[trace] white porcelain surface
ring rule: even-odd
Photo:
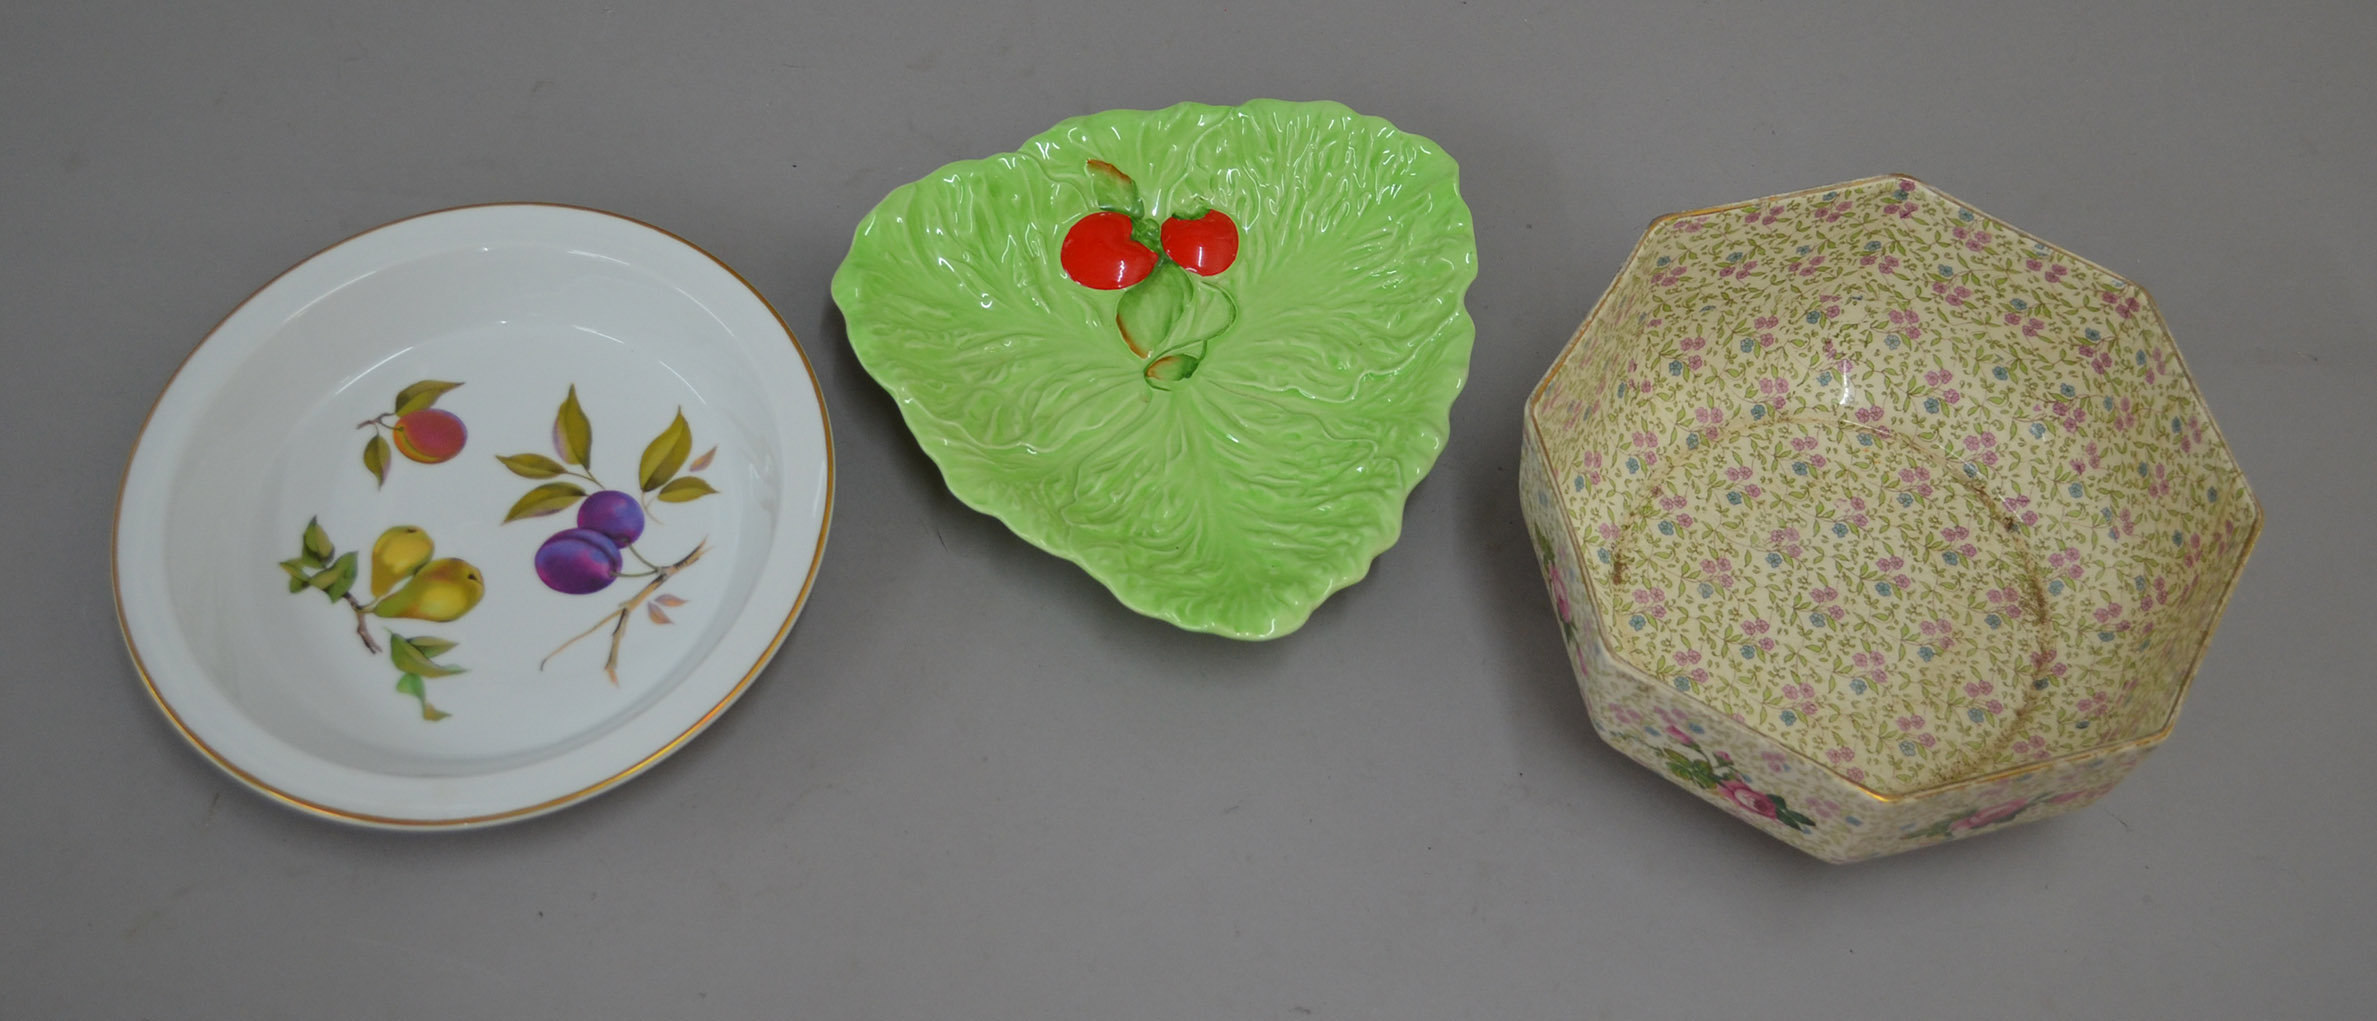
[[[741,693],[789,630],[821,556],[834,472],[821,395],[803,352],[762,298],[722,264],[669,234],[608,213],[549,205],[494,205],[431,213],[369,231],[306,260],[246,300],[190,356],[155,407],[127,471],[116,523],[115,585],[127,640],[160,705],[200,750],[242,780],[294,806],[348,821],[392,826],[481,825],[563,807],[634,774],[692,737]],[[494,455],[557,454],[556,409],[572,386],[593,430],[588,468],[616,488],[637,491],[640,454],[681,408],[716,495],[684,503],[658,503],[636,549],[664,564],[707,542],[708,553],[666,581],[666,624],[639,603],[620,639],[617,684],[603,670],[610,627],[538,663],[635,594],[646,579],[622,578],[600,593],[568,596],[541,583],[532,561],[545,538],[573,524],[574,510],[502,524],[512,503],[539,482],[514,475]],[[392,689],[401,672],[362,646],[356,610],[312,590],[293,594],[281,567],[313,518],[340,550],[369,551],[384,528],[409,523],[432,533],[439,557],[463,557],[484,575],[484,599],[452,622],[367,619],[373,632],[431,633],[456,645],[438,658],[469,671],[426,682],[443,719],[425,720],[422,702]],[[463,451],[441,464],[392,457],[382,484],[359,458],[374,419],[407,384],[430,379],[462,382],[437,400],[468,427]]]

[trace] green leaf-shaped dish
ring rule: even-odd
[[[1445,446],[1449,408],[1464,383],[1474,330],[1462,300],[1477,270],[1473,232],[1454,161],[1429,141],[1335,103],[1259,101],[1233,108],[1184,103],[1161,111],[1112,111],[1065,121],[1008,154],[951,164],[890,194],[861,224],[832,285],[858,359],[896,400],[909,427],[959,499],[1002,520],[1027,541],[1080,564],[1129,607],[1184,628],[1255,640],[1293,632],[1329,594],[1359,579],[1399,534],[1405,498]],[[1142,239],[1170,218],[1220,210],[1237,224],[1239,252],[1224,271],[1194,278],[1167,260],[1131,311],[1164,335],[1127,342],[1116,320],[1128,290],[1097,290],[1074,281],[1060,263],[1060,246],[1077,220],[1133,197],[1089,169],[1091,159],[1110,163],[1135,183]]]

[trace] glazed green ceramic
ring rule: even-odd
[[[1293,632],[1330,593],[1358,580],[1399,535],[1404,499],[1445,446],[1449,408],[1464,383],[1474,330],[1462,298],[1477,269],[1472,228],[1453,160],[1428,140],[1334,103],[1262,101],[1231,108],[1186,103],[1159,111],[1112,111],[1064,121],[1011,153],[951,164],[888,195],[862,222],[832,285],[858,359],[889,394],[956,496],[1042,548],[1077,562],[1132,609],[1192,630],[1257,640]],[[1236,256],[1168,244],[1210,209],[1235,225]],[[1082,269],[1119,250],[1126,255],[1101,290]],[[1089,238],[1093,227],[1120,225],[1111,238]]]

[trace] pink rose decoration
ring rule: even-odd
[[[1953,830],[1972,830],[2008,820],[2028,805],[2027,800],[2017,799],[1975,812],[1951,825]]]
[[[1770,820],[1778,817],[1777,809],[1769,798],[1737,779],[1724,781],[1719,786],[1719,791],[1735,805],[1743,810]]]

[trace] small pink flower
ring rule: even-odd
[[[1665,729],[1666,734],[1674,741],[1688,746],[1696,745],[1696,740],[1691,735],[1671,723]]]

